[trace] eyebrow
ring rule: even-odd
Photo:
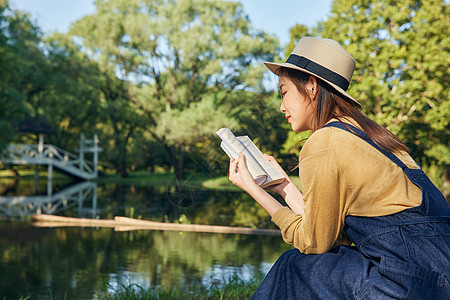
[[[279,89],[281,90],[281,88],[286,84],[283,83],[279,85]]]

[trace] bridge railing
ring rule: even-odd
[[[10,144],[8,151],[8,157],[3,161],[17,163],[53,164],[70,171],[70,169],[80,172],[87,173],[91,175],[95,174],[94,168],[91,162],[80,158],[76,155],[70,152],[53,145],[49,144],[37,145],[39,144]]]

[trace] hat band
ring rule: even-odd
[[[314,74],[336,85],[346,91],[350,83],[342,76],[314,62],[304,57],[292,53],[286,61],[286,62],[297,66]]]

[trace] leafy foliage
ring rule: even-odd
[[[28,16],[23,13],[14,13],[7,2],[2,1],[0,4],[0,66],[0,101],[2,109],[0,111],[0,151],[4,150],[7,144],[13,140],[16,135],[16,129],[18,125],[18,120],[25,115],[25,101],[26,95],[23,90],[28,84],[22,79],[33,71],[29,59],[37,49],[37,43],[39,40],[39,31],[29,20]]]
[[[56,131],[46,140],[67,149],[76,149],[79,134],[91,135],[97,131],[104,151],[100,157],[103,169],[114,169],[124,177],[129,170],[162,168],[173,171],[180,179],[186,171],[201,172],[212,175],[223,174],[227,164],[214,133],[219,127],[229,127],[239,134],[248,134],[263,151],[276,156],[286,169],[296,165],[296,156],[307,133],[297,134],[291,132],[278,110],[280,100],[272,90],[267,90],[263,84],[268,79],[262,61],[271,60],[280,61],[277,39],[253,28],[239,3],[219,0],[160,1],[156,0],[98,0],[96,12],[75,22],[67,34],[56,33],[45,38],[27,14],[9,7],[8,1],[2,1],[0,8],[0,58],[1,66],[0,99],[3,109],[0,113],[0,146],[5,147],[10,141],[29,138],[17,136],[17,124],[27,115],[44,117]],[[449,47],[449,6],[442,0],[421,1],[417,0],[397,1],[383,0],[375,3],[359,0],[334,0],[329,19],[312,28],[297,24],[290,31],[291,41],[283,53],[286,57],[300,38],[306,34],[332,38],[344,45],[358,63],[349,92],[362,103],[364,112],[396,134],[407,143],[417,161],[439,169],[435,174],[442,174],[445,185],[449,176],[450,153],[449,126],[450,113],[448,68],[450,60]]]
[[[348,92],[359,100],[363,106],[363,112],[401,138],[411,150],[412,156],[420,163],[441,168],[439,172],[445,178],[449,178],[450,150],[450,124],[449,79],[447,75],[450,61],[450,21],[449,14],[450,6],[442,0],[422,1],[417,0],[399,1],[386,0],[374,2],[358,0],[334,0],[332,6],[330,18],[310,30],[310,34],[333,39],[341,43],[356,60],[356,69]],[[298,145],[308,135],[291,133],[284,144],[284,153],[298,153]],[[290,48],[303,35],[309,32],[302,24],[291,28],[291,39]]]
[[[357,97],[363,105],[364,112],[396,134],[405,141],[412,151],[412,155],[420,161],[423,156],[443,166],[448,166],[450,162],[450,138],[448,134],[450,128],[449,79],[447,75],[450,59],[450,17],[449,19],[450,7],[442,0],[420,1],[416,0],[400,1],[392,1],[388,0],[373,2],[354,0],[335,0],[333,4],[330,18],[316,27],[316,33],[324,37],[330,37],[344,45],[357,62],[357,68],[348,93]]]
[[[110,77],[117,75],[119,79],[133,86],[134,94],[129,89],[122,102],[132,102],[145,122],[142,126],[149,135],[149,139],[156,140],[164,148],[177,176],[182,176],[184,156],[197,142],[213,136],[215,130],[223,126],[236,127],[236,121],[228,116],[224,103],[229,95],[236,90],[249,89],[256,89],[261,86],[262,64],[255,64],[262,59],[270,59],[276,46],[276,40],[264,33],[252,29],[239,4],[234,2],[197,0],[193,1],[145,1],[141,0],[127,1],[96,1],[97,10],[96,14],[82,18],[72,27],[71,32]],[[126,123],[135,119],[130,117]]]
[[[289,31],[290,40],[284,51],[285,58],[287,59],[292,51],[294,50],[295,46],[300,39],[305,36],[308,36],[309,29],[305,25],[295,24]]]
[[[80,132],[91,133],[95,130],[94,126],[98,121],[98,93],[94,85],[97,72],[95,67],[79,49],[62,35],[58,34],[48,38],[43,38],[38,27],[34,25],[27,13],[11,9],[7,1],[2,3],[0,14],[0,53],[1,67],[0,98],[2,108],[0,115],[0,139],[2,147],[14,140],[22,139],[26,141],[30,137],[17,135],[19,124],[25,116],[38,117],[46,120],[56,132],[48,137],[47,141],[68,149],[76,148]]]

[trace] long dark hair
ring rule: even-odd
[[[367,136],[379,146],[393,152],[405,151],[409,153],[409,149],[401,140],[388,130],[364,115],[353,101],[347,100],[342,96],[332,87],[321,79],[316,77],[318,85],[318,91],[315,103],[309,103],[316,106],[316,113],[313,117],[313,126],[312,130],[314,131],[322,127],[329,121],[334,118],[344,123],[346,117],[354,119],[359,124],[361,128]],[[279,71],[278,75],[288,77],[297,88],[300,93],[308,99],[306,96],[305,86],[311,75],[295,69],[282,67]]]

